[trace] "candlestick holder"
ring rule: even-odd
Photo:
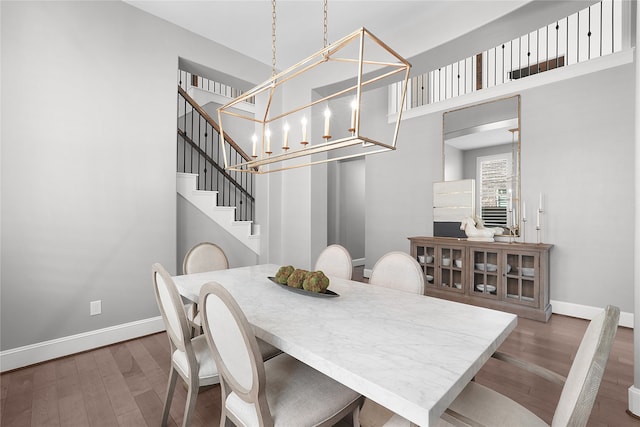
[[[282,149],[286,151],[287,150],[291,147],[287,146],[282,146]]]
[[[310,143],[308,141],[304,141],[304,140],[300,142],[301,145],[305,146]]]
[[[329,140],[331,137],[331,135],[323,135],[323,137],[324,139]]]
[[[509,232],[509,241],[510,243],[514,243],[515,239],[515,233],[516,227],[514,223],[513,222],[508,226]],[[508,218],[513,218],[513,211],[512,207],[507,209],[508,214]],[[507,219],[507,224],[509,221],[509,219]]]
[[[544,210],[540,207],[537,211],[537,222],[536,226],[537,238],[537,243],[542,243],[541,238],[541,229],[542,229],[541,225],[541,221],[542,213],[544,213]]]

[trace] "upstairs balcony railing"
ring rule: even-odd
[[[196,103],[179,84],[178,87],[177,154],[177,171],[198,174],[198,190],[218,191],[217,205],[222,206],[235,207],[235,221],[253,221],[255,216],[254,175],[250,174],[225,170],[222,150],[220,142],[220,131],[218,125],[203,108]],[[225,135],[225,149],[232,161],[240,162],[251,159],[229,136]]]
[[[540,73],[601,57],[622,50],[625,16],[625,0],[604,0],[578,12],[533,31],[469,57],[413,77],[409,80],[403,109],[408,110],[506,83]],[[389,114],[397,113],[402,88],[400,82],[390,86]]]

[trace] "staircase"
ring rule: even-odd
[[[259,225],[253,224],[253,221],[235,221],[235,207],[221,206],[217,206],[217,191],[197,190],[197,184],[198,174],[182,173],[177,174],[177,192],[202,212],[222,227],[256,254],[260,256],[260,242]]]
[[[256,254],[260,256],[260,227],[253,222],[255,213],[255,201],[254,194],[255,182],[253,174],[242,172],[225,170],[224,152],[229,153],[230,158],[247,160],[251,159],[228,134],[222,140],[219,127],[206,110],[207,106],[201,107],[179,84],[178,90],[177,155],[177,192],[221,227]]]

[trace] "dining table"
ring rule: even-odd
[[[280,266],[273,264],[256,265],[173,277],[179,292],[185,299],[197,302],[202,284],[213,281],[225,287],[237,301],[253,328],[256,336],[328,376],[420,426],[433,426],[442,414],[517,325],[517,317],[513,314],[330,276],[329,290],[335,294],[314,294],[278,284],[272,280]]]

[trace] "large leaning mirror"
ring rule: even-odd
[[[520,96],[517,95],[449,111],[443,114],[443,181],[473,180],[475,215],[483,221],[485,227],[501,227],[505,230],[503,235],[519,235],[520,167]]]

